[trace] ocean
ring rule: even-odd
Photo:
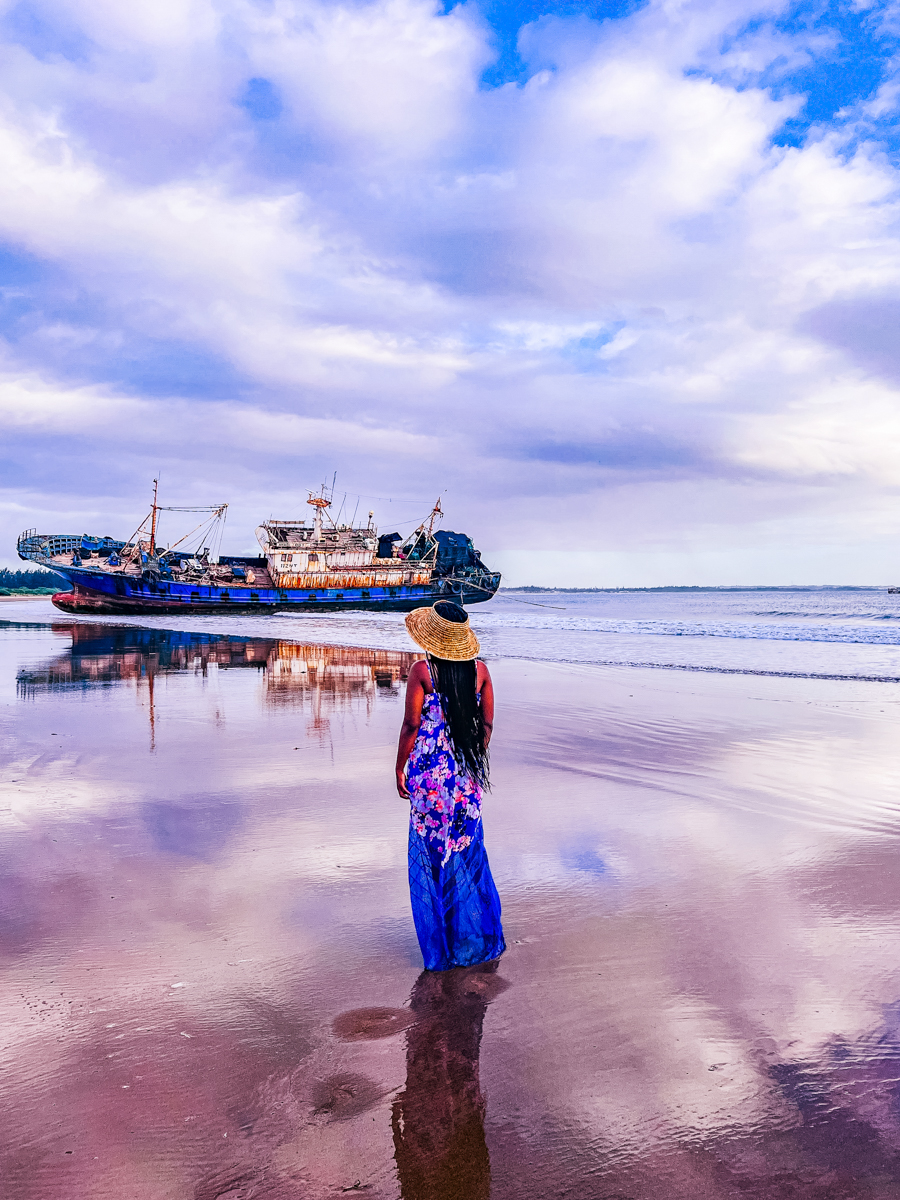
[[[885,588],[815,587],[749,587],[572,592],[554,591],[502,591],[493,601],[470,608],[470,619],[481,640],[485,657],[811,678],[900,681],[900,595],[889,594]],[[349,614],[311,614],[145,617],[103,617],[103,622],[221,633],[251,637],[274,637],[303,642],[399,650],[412,648],[400,614],[357,613]],[[0,615],[10,620],[70,622],[72,618],[59,612],[47,601],[6,602]]]

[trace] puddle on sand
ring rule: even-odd
[[[341,1040],[347,1042],[378,1039],[391,1036],[401,1031],[409,1025],[414,1018],[409,1009],[394,1008],[370,1007],[353,1010],[340,1014],[332,1023],[333,1032]]]
[[[289,1200],[354,1195],[409,1200],[588,1198],[889,1197],[900,1195],[900,889],[895,729],[900,689],[889,685],[710,677],[513,662],[495,663],[499,715],[485,831],[510,946],[498,970],[421,974],[405,882],[406,813],[391,784],[404,678],[415,655],[62,622],[49,629],[0,627],[3,807],[0,811],[0,1066],[2,1193],[11,1200]]]

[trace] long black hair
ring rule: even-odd
[[[438,694],[453,750],[458,763],[474,781],[483,787],[489,788],[489,761],[483,712],[477,696],[477,665],[475,660],[457,661],[441,659],[429,654],[433,683]],[[441,601],[434,606],[436,612],[444,619],[461,623],[468,619],[465,610],[453,602]]]

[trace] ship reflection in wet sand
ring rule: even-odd
[[[70,650],[38,668],[21,672],[18,680],[25,693],[82,685],[130,680],[150,684],[157,676],[188,671],[205,674],[210,666],[222,669],[250,668],[264,673],[267,699],[273,702],[296,702],[315,694],[318,704],[335,705],[359,696],[370,698],[376,688],[395,690],[406,678],[410,665],[421,655],[396,651],[302,644],[274,639],[232,637],[227,635],[184,633],[83,623],[71,625],[55,622],[53,629],[72,640]]]
[[[146,693],[148,718],[155,734],[155,705],[156,681],[161,677],[186,671],[205,676],[211,667],[220,670],[247,668],[262,674],[265,701],[276,704],[292,704],[309,709],[316,730],[327,729],[329,712],[362,700],[370,707],[379,688],[395,694],[418,655],[395,651],[301,644],[274,639],[248,638],[100,625],[86,623],[72,625],[56,623],[54,629],[73,640],[70,650],[43,665],[20,672],[17,682],[21,695],[27,696],[46,691],[128,681]]]
[[[359,1194],[379,1200],[730,1200],[737,1197],[897,1200],[900,1191],[900,897],[896,685],[729,677],[502,661],[492,664],[501,704],[485,823],[510,946],[498,969],[421,974],[405,883],[407,811],[393,789],[392,766],[410,654],[89,624],[0,625],[3,808],[0,812],[0,1172],[3,1200],[326,1200]]]

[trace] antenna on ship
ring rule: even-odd
[[[152,507],[152,514],[149,552],[151,557],[155,555],[156,549],[156,538],[157,516],[158,507],[157,505],[158,479],[153,480],[154,489]]]
[[[427,533],[429,537],[432,535],[433,527],[438,516],[443,517],[443,513],[439,496],[434,506],[428,519]]]

